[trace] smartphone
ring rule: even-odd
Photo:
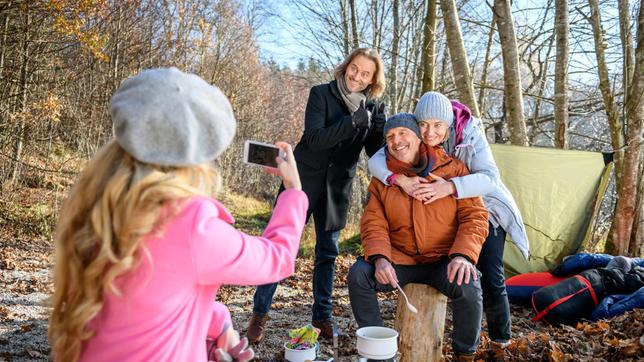
[[[250,140],[246,140],[244,144],[244,156],[243,161],[247,164],[258,165],[266,167],[277,168],[276,156],[284,157],[284,151],[274,145]]]

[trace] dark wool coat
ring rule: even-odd
[[[345,227],[349,207],[353,180],[361,150],[365,148],[368,156],[374,154],[383,144],[383,134],[372,129],[353,129],[351,114],[342,100],[335,79],[329,83],[315,86],[311,88],[306,109],[304,134],[294,150],[295,157],[303,188],[309,199],[308,216],[319,206],[324,208],[324,212],[317,212],[315,216],[322,219],[317,222],[323,222],[327,231],[339,230]]]

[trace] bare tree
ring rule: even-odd
[[[488,71],[491,61],[491,54],[494,37],[496,20],[496,16],[493,14],[492,18],[488,32],[488,37],[487,41],[485,54],[479,84],[479,89],[478,104],[482,113],[486,109],[485,98],[485,91],[487,87]]]
[[[626,143],[624,147],[624,153],[622,179],[618,189],[618,195],[611,235],[615,254],[620,255],[639,256],[640,249],[643,241],[634,238],[633,228],[637,227],[636,208],[638,203],[639,180],[641,176],[642,142],[644,119],[644,10],[640,7],[638,19],[638,45],[636,53],[636,62],[631,86],[624,92],[628,94],[625,109],[627,127]]]
[[[436,0],[427,0],[426,8],[426,12],[423,29],[422,64],[422,81],[421,94],[434,89],[435,75],[435,64],[436,56],[435,47],[436,25]]]
[[[511,9],[510,0],[495,0],[493,9],[497,20],[497,24],[502,51],[504,75],[504,102],[507,114],[507,120],[510,132],[510,142],[515,145],[528,146],[528,142],[526,126],[524,118],[523,93],[521,83],[520,68],[517,43]]]
[[[357,20],[356,9],[355,0],[348,0],[350,8],[351,16],[352,41],[353,47],[354,49],[358,48],[360,43],[358,33],[358,25]]]
[[[389,81],[390,97],[390,108],[392,113],[398,112],[398,106],[397,102],[398,96],[398,79],[397,75],[398,67],[399,50],[400,38],[400,15],[399,10],[400,0],[393,0],[393,5],[392,9],[393,15],[393,37],[391,47],[391,53],[392,57],[390,65],[389,74],[390,83]]]
[[[568,7],[568,0],[555,0],[555,24],[556,46],[555,83],[554,97],[555,101],[554,109],[555,127],[555,147],[564,149],[568,148],[566,133],[568,128],[568,109],[569,105],[568,90],[568,69],[569,47],[568,36],[569,32]]]

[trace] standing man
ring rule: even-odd
[[[360,154],[363,147],[369,156],[376,152],[382,144],[383,136],[382,131],[386,120],[384,104],[372,101],[384,92],[385,82],[382,59],[374,49],[360,48],[353,51],[334,71],[335,79],[328,83],[315,86],[311,89],[306,108],[304,133],[294,152],[304,191],[309,199],[307,218],[312,214],[315,222],[316,240],[313,280],[313,291],[312,324],[321,330],[321,335],[328,338],[332,337],[333,326],[332,315],[332,293],[336,258],[339,252],[338,243],[340,232],[345,226],[350,202],[352,184]],[[248,325],[247,336],[250,342],[256,344],[263,339],[270,306],[278,283],[259,286],[254,295],[253,315]]]
[[[359,258],[349,271],[348,280],[349,295],[352,309],[359,327],[383,325],[377,298],[377,292],[391,291],[398,285],[403,286],[408,283],[420,283],[432,286],[452,300],[453,320],[452,347],[458,361],[472,361],[478,345],[482,313],[482,294],[478,271],[475,266],[484,241],[488,232],[488,214],[480,198],[443,198],[427,205],[414,198],[398,187],[388,187],[374,177],[369,186],[370,197],[361,221],[361,235],[364,257]],[[446,180],[469,173],[463,163],[447,155],[438,142],[432,146],[421,143],[421,133],[414,115],[403,113],[390,117],[384,128],[387,143],[386,156],[387,167],[395,173],[426,178],[441,178]],[[437,122],[429,128],[447,130],[447,122]]]

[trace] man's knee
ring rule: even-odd
[[[350,269],[347,277],[347,281],[349,289],[368,289],[373,287],[374,271],[373,265],[367,262],[360,258],[354,263]]]
[[[470,282],[466,284],[464,283],[457,287],[461,292],[456,294],[461,294],[463,299],[469,302],[476,303],[480,303],[482,300],[482,290],[480,280],[470,280]]]

